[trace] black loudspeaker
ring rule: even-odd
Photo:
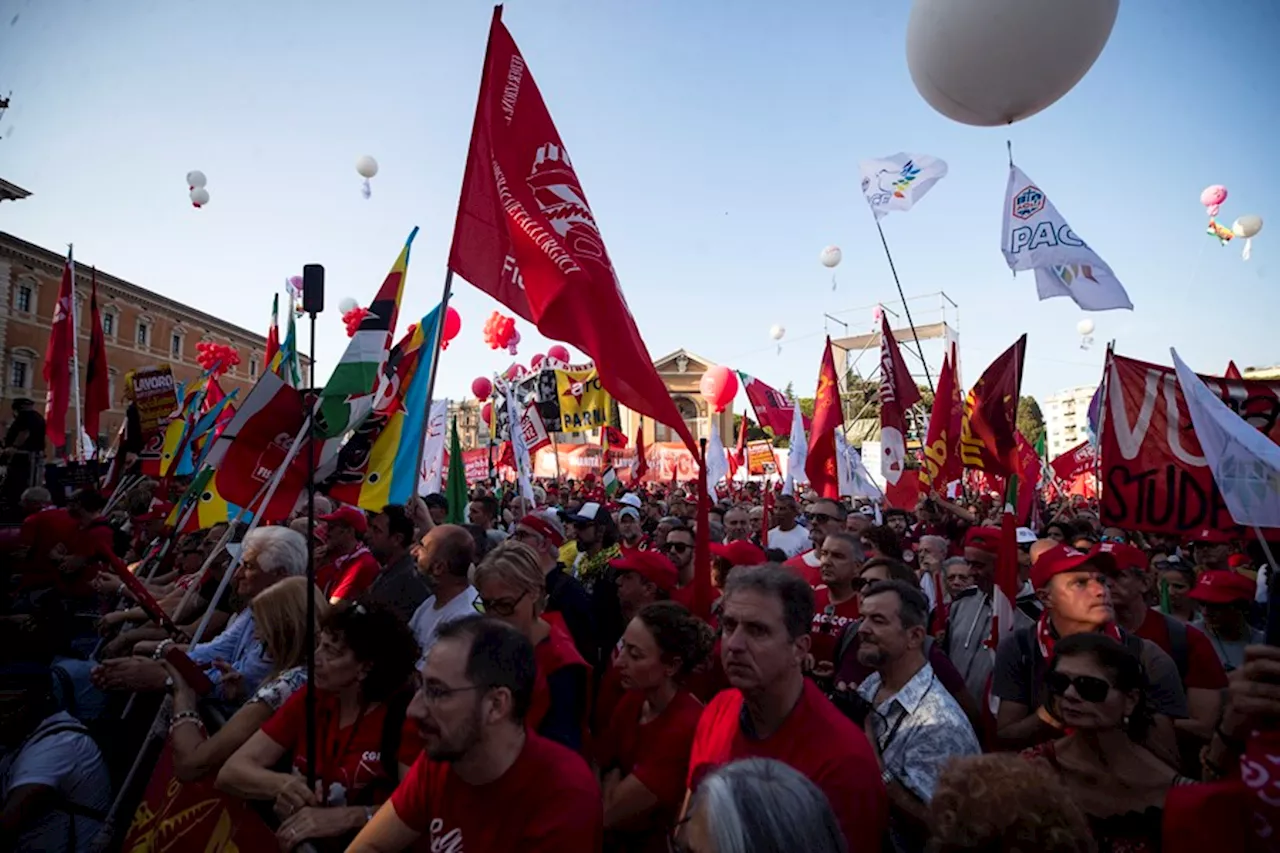
[[[318,264],[308,264],[303,267],[303,312],[314,315],[324,311],[324,291],[325,271],[323,266]]]

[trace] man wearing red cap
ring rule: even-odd
[[[1224,531],[1206,527],[1198,530],[1191,538],[1191,554],[1195,565],[1200,569],[1223,571],[1229,570],[1230,544],[1234,539]]]
[[[334,586],[330,593],[330,602],[334,604],[343,600],[355,600],[367,590],[382,568],[363,541],[368,527],[367,517],[363,510],[345,504],[329,514],[320,516],[318,520],[326,524],[326,553],[333,563]]]
[[[1255,581],[1233,570],[1212,570],[1203,572],[1189,596],[1200,604],[1201,621],[1196,624],[1204,630],[1223,666],[1229,672],[1243,665],[1245,646],[1264,643],[1264,634],[1248,625],[1247,615],[1256,591]]]
[[[1154,644],[1122,631],[1116,626],[1106,578],[1118,571],[1115,557],[1096,548],[1087,554],[1061,543],[1036,552],[1030,580],[1046,607],[1037,625],[1017,629],[999,643],[991,691],[1000,701],[997,716],[997,736],[1003,748],[1020,749],[1062,736],[1063,724],[1038,702],[1042,692],[1042,681],[1058,639],[1078,633],[1101,632],[1128,646],[1143,662],[1147,680],[1146,701],[1156,717],[1143,745],[1173,766],[1179,764],[1172,720],[1188,717],[1186,699],[1178,673],[1170,657]]]

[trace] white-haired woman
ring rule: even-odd
[[[704,776],[691,798],[684,818],[673,836],[671,848],[678,853],[789,853],[794,850],[809,853],[846,853],[847,847],[842,831],[822,791],[808,779],[789,766],[772,759],[753,758],[730,763]],[[879,849],[880,839],[868,839],[867,849]]]

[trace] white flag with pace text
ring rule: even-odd
[[[866,160],[859,162],[862,190],[876,218],[881,219],[891,211],[907,211],[932,188],[935,183],[947,175],[948,169],[946,162],[928,155],[900,153],[885,158]]]
[[[1134,308],[1127,293],[1110,268],[1072,229],[1043,191],[1018,167],[1011,165],[1003,214],[1003,239],[1002,250],[1011,271],[1034,270],[1038,296],[1041,301],[1058,296],[1069,296],[1082,310],[1097,311]]]

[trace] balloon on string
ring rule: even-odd
[[[1109,40],[1118,12],[1119,0],[1078,0],[1068,3],[1034,0],[914,0],[909,15],[906,44],[907,64],[914,84],[923,99],[939,113],[960,123],[978,126],[1007,125],[1040,112],[1068,93],[1088,72]]]
[[[834,268],[839,265],[842,259],[842,253],[839,247],[832,245],[822,250],[820,254],[820,261],[824,267],[830,268]]]
[[[770,337],[775,341],[781,341],[785,335],[786,332],[785,327],[779,324],[774,324],[770,329]]]
[[[1200,202],[1206,209],[1207,215],[1212,218],[1219,214],[1221,204],[1225,201],[1228,196],[1228,191],[1226,187],[1222,185],[1210,185],[1203,190],[1200,196]]]
[[[378,172],[378,163],[372,156],[366,155],[359,157],[356,163],[356,171],[364,179],[361,191],[363,196],[366,200],[370,198],[371,194],[371,188],[370,181]]]
[[[1262,230],[1263,220],[1261,216],[1254,214],[1247,214],[1236,219],[1232,227],[1232,233],[1237,237],[1245,239],[1242,255],[1243,260],[1247,261],[1251,258],[1252,238]]]
[[[203,172],[198,170],[194,170],[187,173],[186,180],[190,190],[205,187],[207,183],[207,178]]]
[[[486,377],[481,376],[474,379],[471,385],[471,389],[474,396],[479,399],[484,399],[489,397],[494,389],[491,380]]]
[[[546,357],[541,353],[537,353],[530,359],[530,366],[532,370],[536,371],[540,369]]]
[[[358,307],[358,303],[354,298],[347,296],[341,299],[338,304],[339,313],[344,315],[354,310]]]
[[[518,345],[520,341],[520,335],[518,330],[513,330],[511,337],[510,337],[507,349],[509,354],[513,356],[518,355]]]
[[[459,314],[451,305],[446,309],[444,321],[442,325],[441,344],[441,349],[447,349],[450,342],[459,334],[462,322]]]
[[[560,364],[567,365],[569,362],[569,352],[566,347],[558,344],[549,347],[546,354],[547,359]]]
[[[1082,336],[1087,336],[1092,334],[1095,329],[1095,324],[1093,320],[1088,318],[1080,320],[1077,324],[1077,332]]]
[[[208,191],[205,187],[195,187],[190,190],[189,197],[193,206],[198,209],[208,204],[210,200],[210,195]]]
[[[705,401],[713,407],[716,412],[721,412],[732,403],[738,389],[738,381],[736,375],[726,367],[717,365],[710,368],[702,375],[700,382],[700,392]]]

